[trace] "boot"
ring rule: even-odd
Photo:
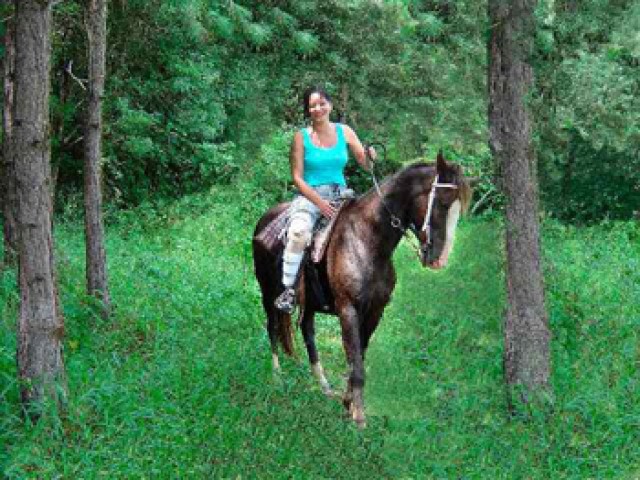
[[[292,287],[288,287],[277,297],[274,303],[275,307],[279,310],[284,313],[291,314],[296,306],[296,298],[295,291]]]

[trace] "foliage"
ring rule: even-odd
[[[449,269],[435,273],[420,268],[411,249],[402,246],[395,257],[399,278],[396,294],[368,352],[368,428],[362,433],[343,418],[340,403],[324,397],[310,373],[303,354],[299,360],[284,360],[282,377],[272,377],[268,344],[257,286],[253,278],[249,244],[252,228],[264,204],[247,202],[243,191],[217,187],[208,192],[159,205],[120,212],[112,219],[108,238],[111,290],[117,308],[111,321],[102,320],[83,286],[84,246],[81,223],[67,223],[57,227],[58,265],[66,324],[65,352],[71,395],[67,416],[37,425],[26,424],[19,418],[14,356],[17,300],[14,272],[6,271],[0,275],[0,375],[3,379],[0,399],[0,467],[5,478],[142,478],[152,477],[281,478],[414,478],[418,477],[533,478],[635,477],[640,459],[638,380],[636,370],[640,309],[640,229],[632,222],[609,222],[601,226],[579,229],[548,220],[544,226],[544,260],[553,344],[555,402],[553,415],[520,422],[505,416],[501,363],[501,319],[503,307],[501,224],[494,220],[463,220]],[[319,351],[331,382],[340,387],[345,366],[338,323],[331,317],[320,316],[318,324]],[[270,156],[289,141],[283,137],[264,151]],[[298,352],[304,349],[297,333]]]
[[[486,146],[486,2],[436,0],[291,2],[280,0],[267,2],[203,0],[130,0],[110,3],[107,90],[105,101],[105,184],[107,201],[123,207],[209,188],[214,182],[241,185],[246,169],[274,136],[303,124],[300,105],[302,89],[311,84],[322,83],[333,93],[336,118],[353,126],[364,141],[383,141],[387,146],[389,163],[381,166],[384,174],[417,157],[432,158],[440,147],[462,161],[470,174],[481,177],[479,209],[500,208],[501,199],[494,181],[498,175]],[[638,210],[640,131],[638,27],[640,6],[635,0],[601,1],[546,0],[539,2],[535,91],[531,94],[544,209],[565,221],[595,222],[605,218],[631,219]],[[82,129],[85,91],[80,86],[86,76],[86,35],[84,31],[82,1],[73,0],[56,5],[52,97],[53,168],[59,208],[82,188]],[[355,170],[348,172],[359,189],[365,189],[367,179]],[[615,178],[604,191],[601,178]]]
[[[275,133],[302,125],[300,102],[303,87],[323,82],[334,95],[337,118],[354,126],[364,140],[384,141],[389,147],[390,168],[447,144],[464,154],[477,155],[487,151],[483,139],[483,88],[482,57],[482,28],[475,20],[483,9],[473,2],[458,2],[457,8],[444,8],[442,3],[349,1],[345,2],[266,2],[198,0],[131,0],[110,3],[105,118],[104,176],[107,201],[128,207],[159,197],[172,197],[220,183],[232,182]],[[56,5],[55,20],[52,101],[53,172],[59,204],[82,189],[82,140],[87,57],[82,2],[74,0]],[[448,60],[459,59],[458,65]]]
[[[539,95],[533,102],[538,128],[538,145],[543,198],[549,211],[565,220],[593,222],[605,218],[630,218],[640,210],[640,69],[640,41],[636,33],[640,27],[640,4],[636,1],[606,2],[592,0],[578,4],[570,1],[540,3],[539,57],[536,62]]]

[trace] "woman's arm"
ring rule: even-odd
[[[330,218],[335,214],[335,209],[304,181],[304,145],[301,131],[297,131],[294,136],[291,147],[290,156],[291,173],[294,184],[299,191],[304,196],[317,206],[325,217]]]
[[[350,150],[356,159],[359,164],[367,171],[369,171],[370,167],[365,154],[365,150],[362,144],[354,131],[347,125],[343,125],[343,129],[346,140]],[[375,160],[376,156],[375,148],[374,150],[373,147],[369,147],[369,154],[372,159]]]

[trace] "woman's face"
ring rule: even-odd
[[[312,93],[309,98],[309,104],[308,109],[311,120],[319,120],[329,116],[332,110],[332,104],[324,97],[319,93]]]

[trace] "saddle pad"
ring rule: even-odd
[[[284,208],[282,212],[275,217],[261,232],[254,237],[254,240],[261,244],[266,250],[275,255],[284,247],[284,243],[285,237],[284,232],[289,222],[290,215],[289,208]]]

